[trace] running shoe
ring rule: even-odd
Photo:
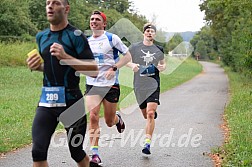
[[[118,132],[120,133],[124,133],[123,132],[125,129],[125,124],[121,117],[120,113],[118,112],[120,111],[116,111],[116,115],[118,116],[119,120],[120,121],[116,124]]]
[[[95,155],[92,155],[90,163],[90,167],[101,167],[102,163],[100,158],[97,154],[93,154]]]
[[[143,147],[142,153],[145,155],[150,155],[151,154],[150,149],[150,144],[145,144],[144,149]]]

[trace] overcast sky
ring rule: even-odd
[[[206,22],[202,19],[204,18],[204,13],[200,11],[199,7],[200,1],[201,0],[131,0],[134,4],[138,12],[139,13],[146,16],[148,20],[152,21],[155,15],[156,19],[156,23],[157,27],[161,28],[165,31],[170,32],[174,32],[195,31],[199,31],[201,27],[203,27],[205,23]]]

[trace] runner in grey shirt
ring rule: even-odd
[[[135,43],[130,47],[130,51],[132,58],[132,62],[128,63],[127,66],[132,68],[134,72],[134,92],[136,96],[137,101],[144,117],[147,121],[146,127],[146,136],[145,143],[144,147],[142,151],[143,154],[151,154],[150,151],[151,138],[155,127],[155,120],[154,120],[157,116],[156,110],[158,105],[160,104],[159,100],[160,90],[160,79],[159,72],[165,70],[166,64],[165,62],[163,48],[160,46],[154,44],[154,38],[156,34],[156,27],[149,23],[144,25],[143,31],[144,33],[144,38],[142,42]]]

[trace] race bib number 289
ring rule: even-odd
[[[65,87],[42,87],[42,93],[40,99],[39,106],[48,107],[64,107],[66,106],[65,97]]]

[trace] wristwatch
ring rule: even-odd
[[[116,65],[112,65],[112,69],[113,71],[117,71],[117,69],[118,69]]]

